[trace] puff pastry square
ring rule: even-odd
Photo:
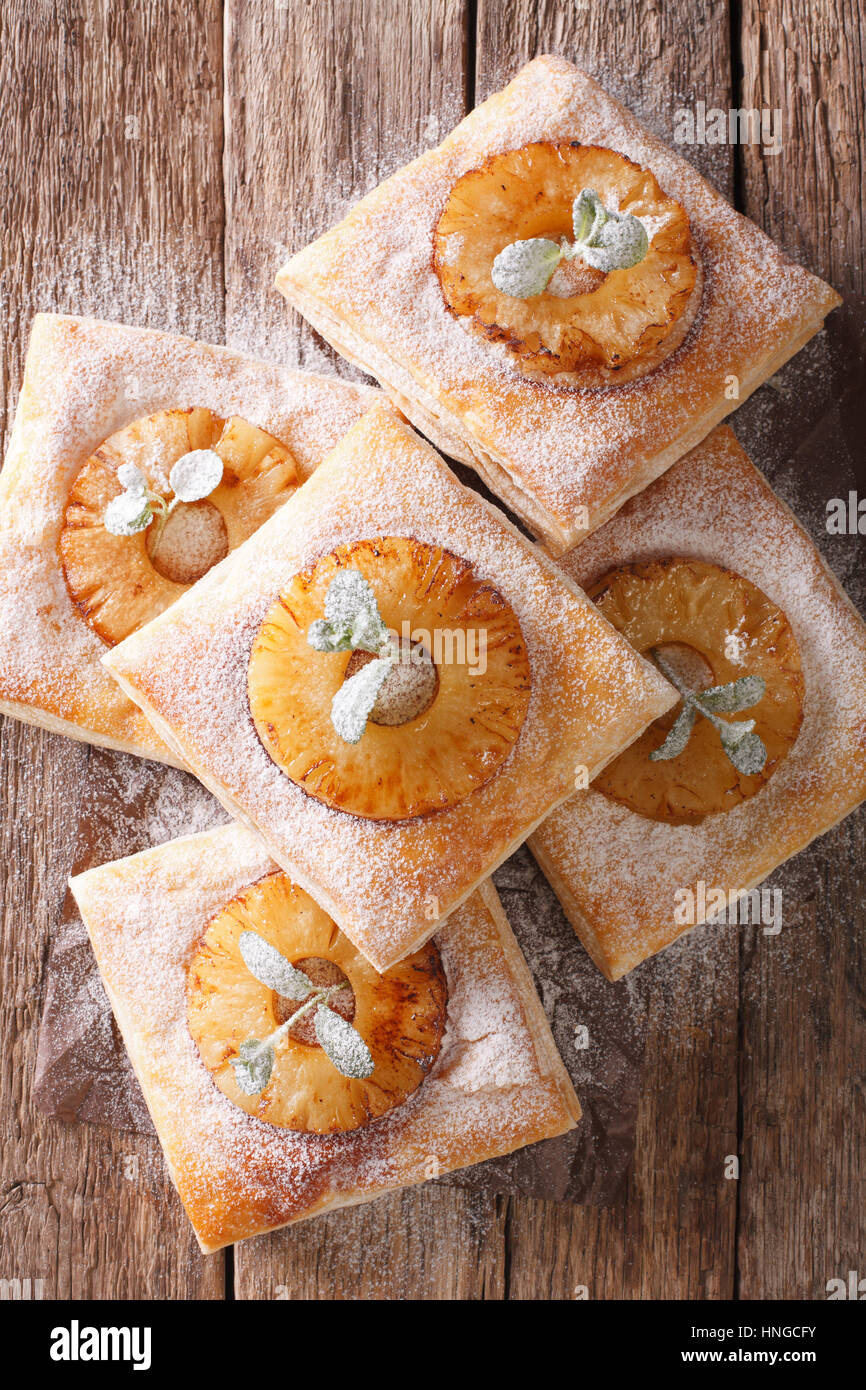
[[[259,830],[275,860],[317,901],[380,972],[419,948],[435,929],[575,786],[576,769],[599,770],[676,699],[671,687],[605,622],[585,596],[495,509],[460,483],[438,455],[389,409],[380,405],[364,415],[299,491],[253,536],[167,611],[105,655],[105,664],[176,752],[232,814]],[[520,624],[531,670],[531,696],[519,737],[496,775],[449,809],[401,821],[366,820],[332,808],[305,792],[277,767],[260,742],[250,714],[247,681],[251,645],[267,612],[293,577],[343,543],[383,536],[409,537],[450,551],[473,565],[476,575],[493,584],[510,604]]]
[[[455,912],[437,938],[449,988],[446,1031],[440,1056],[418,1090],[402,1106],[363,1129],[326,1137],[279,1128],[247,1114],[220,1093],[200,1058],[187,1026],[186,976],[190,960],[210,918],[230,899],[276,868],[259,838],[236,824],[172,842],[89,871],[71,881],[123,1038],[149,1107],[175,1184],[204,1252],[340,1207],[355,1204],[573,1129],[581,1112],[526,966],[493,887],[486,883]]]
[[[40,314],[34,319],[11,440],[0,480],[0,711],[71,737],[166,762],[177,760],[100,664],[105,645],[84,619],[68,592],[57,549],[69,492],[80,469],[96,448],[116,431],[159,410],[203,406],[223,417],[238,415],[277,437],[291,450],[301,476],[306,477],[377,395],[363,388],[258,362],[234,351],[159,332],[81,318]]]
[[[278,290],[345,356],[375,376],[411,421],[446,453],[474,467],[498,496],[557,554],[574,546],[694,445],[813,336],[840,299],[828,285],[788,260],[758,228],[735,212],[692,166],[646,130],[634,116],[580,70],[558,57],[539,57],[524,67],[507,87],[470,113],[445,140],[369,193],[341,223],[292,258],[277,275]],[[455,181],[491,156],[534,142],[575,141],[617,151],[654,173],[663,190],[685,207],[703,265],[704,287],[692,329],[679,349],[651,373],[628,384],[579,391],[527,378],[512,365],[500,346],[472,336],[447,309],[433,265],[433,234]],[[736,377],[739,396],[730,398]]]
[[[676,892],[692,890],[696,907],[712,889],[751,890],[776,868],[851,812],[866,796],[866,627],[805,532],[748,458],[727,426],[719,428],[561,563],[572,579],[587,587],[621,565],[678,556],[705,561],[735,571],[754,584],[785,612],[800,650],[805,687],[803,723],[792,749],[756,795],[723,813],[708,816],[699,825],[674,825],[647,819],[590,787],[562,806],[533,835],[529,844],[589,954],[608,978],[616,979],[690,929],[675,919]]]

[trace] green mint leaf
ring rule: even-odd
[[[754,730],[756,721],[752,719],[741,721],[725,721],[716,719],[710,715],[705,716],[710,718],[719,732],[722,744],[726,751],[731,747],[739,743]]]
[[[653,761],[676,757],[687,746],[695,718],[686,726],[685,714],[690,706],[710,722],[718,732],[723,750],[736,769],[744,775],[755,775],[763,769],[767,756],[766,749],[759,736],[754,734],[756,720],[726,721],[716,712],[733,713],[752,707],[762,699],[766,688],[763,678],[759,676],[746,676],[722,686],[712,687],[705,691],[689,691],[657,649],[650,649],[650,654],[662,673],[677,689],[683,697],[685,707],[662,746],[648,755]]]
[[[574,200],[572,207],[572,218],[575,241],[578,245],[595,244],[603,226],[610,215],[595,190],[586,188]]]
[[[188,452],[176,461],[171,470],[169,477],[170,486],[176,498],[183,502],[192,502],[206,498],[221,482],[223,471],[223,461],[215,451],[210,449],[201,449]]]
[[[107,504],[103,519],[105,529],[114,535],[128,537],[145,530],[150,524],[153,518],[152,506],[146,495],[140,492],[125,491]]]
[[[314,1023],[317,1040],[335,1067],[342,1075],[356,1079],[364,1079],[373,1073],[375,1066],[371,1053],[364,1040],[354,1027],[325,1004],[320,1004],[316,1013]]]
[[[388,630],[379,616],[377,608],[372,611],[364,609],[357,615],[351,629],[350,640],[350,648],[369,651],[375,654],[380,653],[383,647],[389,640]]]
[[[377,613],[377,604],[373,590],[366,578],[357,569],[348,568],[339,571],[329,585],[325,600],[325,617],[335,628],[344,625],[350,628],[357,615],[365,610]]]
[[[372,710],[384,681],[394,665],[392,658],[377,658],[366,665],[342,685],[333,698],[331,706],[331,717],[334,728],[342,739],[349,744],[357,744],[364,733],[368,717]]]
[[[687,699],[682,710],[669,731],[666,738],[660,747],[649,754],[649,758],[653,761],[670,760],[680,755],[685,749],[689,741],[697,716],[697,711],[693,703]]]
[[[244,964],[256,980],[283,996],[295,1000],[303,1000],[314,988],[313,982],[304,973],[296,968],[271,944],[259,934],[253,931],[246,931],[240,934],[239,947]]]
[[[351,628],[347,626],[337,627],[325,619],[317,619],[310,626],[307,633],[307,638],[309,645],[318,651],[329,654],[348,649],[351,636]]]
[[[701,703],[716,712],[727,713],[735,713],[750,708],[760,702],[766,692],[766,683],[762,677],[755,675],[747,675],[727,684],[710,688],[701,692],[699,698]]]
[[[578,254],[589,265],[605,273],[634,266],[646,257],[649,247],[649,239],[643,223],[637,217],[605,208],[595,190],[585,188],[574,201],[572,210],[575,241],[571,254]]]
[[[235,1072],[235,1078],[240,1090],[249,1095],[256,1095],[265,1089],[271,1077],[275,1060],[275,1050],[270,1043],[251,1038],[241,1044],[238,1051],[238,1057],[229,1059]]]
[[[767,751],[760,737],[749,731],[746,735],[732,742],[722,739],[723,746],[726,754],[738,772],[747,776],[756,775],[763,770],[767,757]]]
[[[503,293],[512,297],[524,299],[543,293],[562,258],[562,248],[554,241],[544,238],[533,238],[514,242],[506,246],[495,258],[491,272],[491,278],[495,287]]]

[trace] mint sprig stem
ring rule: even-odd
[[[229,1059],[229,1064],[235,1069],[235,1077],[241,1090],[248,1094],[258,1094],[268,1085],[273,1068],[277,1046],[299,1020],[321,1004],[327,1005],[333,996],[349,987],[345,983],[319,989],[265,1039],[247,1039],[241,1046],[238,1057]]]
[[[283,997],[303,1000],[299,1007],[265,1039],[248,1038],[239,1045],[237,1057],[227,1059],[234,1070],[237,1086],[247,1095],[259,1095],[270,1081],[276,1059],[276,1047],[297,1021],[316,1009],[315,1030],[318,1042],[337,1070],[345,1076],[363,1080],[372,1073],[376,1066],[369,1049],[361,1036],[346,1019],[329,1009],[330,999],[351,987],[347,982],[316,988],[305,973],[292,965],[282,953],[258,933],[248,929],[239,936],[239,948],[242,960],[254,978]]]
[[[109,502],[103,516],[104,526],[111,534],[128,537],[147,529],[156,517],[158,529],[153,533],[150,550],[152,556],[158,547],[167,520],[179,502],[194,502],[204,499],[212,493],[221,481],[224,467],[221,456],[213,449],[191,450],[177,459],[169,474],[169,488],[174,494],[170,503],[150,487],[145,475],[136,464],[121,464],[117,471],[117,480],[124,490]]]
[[[257,1042],[258,1048],[263,1052],[268,1046],[275,1047],[299,1020],[309,1013],[321,1003],[326,1003],[336,994],[349,988],[345,983],[319,989],[312,995],[270,1035],[266,1038]],[[233,1065],[235,1059],[231,1059]]]
[[[712,687],[704,691],[691,690],[656,648],[650,648],[650,654],[661,673],[677,690],[683,700],[683,709],[660,747],[649,754],[651,761],[663,761],[673,759],[683,752],[689,741],[698,714],[708,720],[719,734],[722,748],[732,765],[743,775],[755,775],[763,769],[767,758],[767,750],[761,739],[754,733],[755,719],[729,720],[721,718],[711,706],[733,713],[756,705],[764,697],[766,685],[760,676],[746,676],[722,686]]]

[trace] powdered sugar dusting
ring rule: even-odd
[[[827,286],[786,259],[766,236],[734,211],[681,156],[665,146],[587,76],[559,58],[540,58],[529,64],[503,92],[472,112],[437,150],[407,166],[355,208],[349,219],[291,260],[278,277],[279,287],[340,349],[373,371],[433,439],[486,474],[489,460],[505,470],[509,504],[546,533],[573,530],[577,508],[587,506],[593,526],[609,512],[614,499],[659,458],[656,471],[690,443],[703,416],[708,428],[736,403],[724,393],[730,375],[740,379],[742,400],[768,371],[788,339],[793,349],[807,324],[813,332],[835,300]],[[681,348],[646,379],[593,391],[569,391],[523,378],[504,352],[463,329],[446,308],[430,255],[435,226],[456,179],[492,155],[540,140],[574,139],[615,149],[654,172],[663,190],[684,206],[703,262],[705,285],[697,323]]]
[[[674,698],[649,663],[640,660],[577,590],[562,583],[558,571],[472,493],[462,487],[435,454],[384,408],[369,413],[294,498],[245,545],[158,619],[110,653],[105,662],[128,682],[215,792],[263,833],[276,857],[323,905],[380,970],[396,960],[512,849],[547,812],[573,789],[576,765],[594,767],[628,742]],[[445,547],[472,562],[480,578],[493,581],[517,615],[531,661],[532,695],[520,738],[497,776],[453,809],[401,824],[361,821],[313,800],[281,773],[260,745],[248,711],[247,672],[252,640],[271,603],[296,573],[340,544],[379,535],[404,535]]]
[[[449,985],[448,1022],[441,1053],[429,1077],[404,1105],[363,1130],[323,1138],[279,1129],[248,1116],[218,1091],[197,1053],[186,1023],[186,972],[207,921],[226,901],[273,868],[258,838],[233,825],[97,869],[75,880],[74,887],[129,1050],[147,1092],[148,1101],[181,1196],[201,1237],[213,1246],[313,1213],[319,1205],[373,1196],[385,1188],[412,1183],[570,1128],[572,1105],[567,1079],[537,1055],[519,990],[500,945],[500,932],[485,901],[477,893],[450,921],[437,938]]]
[[[719,429],[561,563],[571,577],[586,587],[620,564],[678,556],[697,558],[733,569],[761,588],[787,615],[800,649],[806,687],[803,725],[792,751],[758,794],[725,814],[709,817],[699,826],[674,826],[645,819],[589,788],[561,808],[532,836],[532,847],[554,868],[607,958],[629,968],[682,930],[673,921],[676,890],[704,883],[746,889],[855,807],[866,794],[866,631],[807,536],[740,449],[730,429]]]
[[[129,740],[155,757],[165,756],[164,746],[99,664],[105,648],[71,601],[56,554],[69,488],[86,459],[109,436],[134,420],[163,409],[203,405],[223,417],[237,414],[276,436],[290,448],[305,478],[374,398],[369,390],[260,363],[231,351],[156,332],[68,317],[41,315],[34,320],[21,398],[0,483],[0,700],[17,702],[99,736]]]

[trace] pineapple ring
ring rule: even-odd
[[[306,792],[331,807],[368,819],[400,821],[455,806],[493,777],[516,744],[528,709],[531,682],[529,659],[516,616],[500,592],[476,576],[470,563],[443,549],[409,538],[382,538],[343,544],[295,577],[267,614],[252,647],[248,676],[249,705],[260,740],[273,761]],[[331,723],[331,701],[343,682],[352,653],[320,654],[308,645],[307,630],[323,613],[327,589],[339,568],[358,569],[372,585],[383,621],[400,636],[425,634],[425,644],[436,665],[440,682],[432,701],[418,716],[398,726],[369,722],[358,744],[343,742]],[[486,668],[473,673],[472,642],[486,634]]]
[[[187,983],[188,1025],[202,1060],[221,1093],[256,1119],[289,1129],[324,1134],[358,1129],[400,1105],[419,1087],[439,1054],[446,1022],[447,983],[437,947],[431,942],[381,976],[335,925],[329,916],[282,872],[274,872],[242,892],[212,918],[190,964]],[[372,1053],[375,1069],[367,1079],[348,1078],[338,1072],[319,1045],[300,1041],[290,1033],[278,1043],[272,1076],[260,1095],[248,1095],[239,1088],[229,1058],[237,1055],[240,1044],[248,1038],[266,1039],[285,1017],[281,997],[257,980],[244,965],[238,944],[242,931],[255,930],[295,965],[310,958],[330,962],[346,976],[355,995],[353,1023]],[[292,1011],[303,1001],[290,1001]]]
[[[707,676],[700,686],[722,685],[748,674],[760,675],[766,683],[765,695],[756,706],[730,718],[755,718],[755,731],[768,749],[763,771],[750,777],[739,773],[724,753],[717,731],[699,715],[685,750],[675,759],[651,762],[648,754],[658,748],[682,708],[681,703],[660,718],[594,780],[593,788],[645,817],[675,825],[697,825],[708,816],[723,813],[759,792],[793,747],[803,719],[804,682],[798,645],[786,615],[759,589],[737,573],[697,560],[675,558],[646,564],[625,565],[601,578],[588,592],[601,612],[641,654],[660,647],[685,648],[693,666],[706,664]]]
[[[200,575],[184,564],[196,544],[210,550],[215,561],[244,542],[296,488],[300,482],[293,454],[275,438],[238,417],[224,419],[203,408],[161,411],[133,423],[108,438],[85,463],[73,483],[67,503],[59,544],[61,564],[70,596],[91,627],[109,647],[115,645],[172,604]],[[153,526],[132,536],[116,536],[104,528],[105,506],[123,490],[116,477],[119,466],[132,463],[142,470],[152,491],[169,498],[168,475],[177,458],[195,449],[213,449],[223,459],[224,471],[220,484],[205,502],[179,505],[169,521],[182,547],[173,563],[160,572],[151,560],[148,545]]]
[[[601,384],[636,374],[623,371],[630,364],[650,370],[679,346],[693,319],[699,278],[687,216],[681,205],[665,195],[653,175],[617,152],[576,142],[536,143],[491,157],[458,180],[439,219],[434,238],[434,264],[447,306],[478,335],[503,344],[521,369],[544,375],[584,372],[576,384]],[[605,274],[593,270],[573,293],[554,294],[550,289],[524,300],[500,292],[492,282],[493,259],[511,242],[538,237],[573,240],[572,204],[580,190],[593,187],[604,205],[647,221],[651,244],[643,262]]]

